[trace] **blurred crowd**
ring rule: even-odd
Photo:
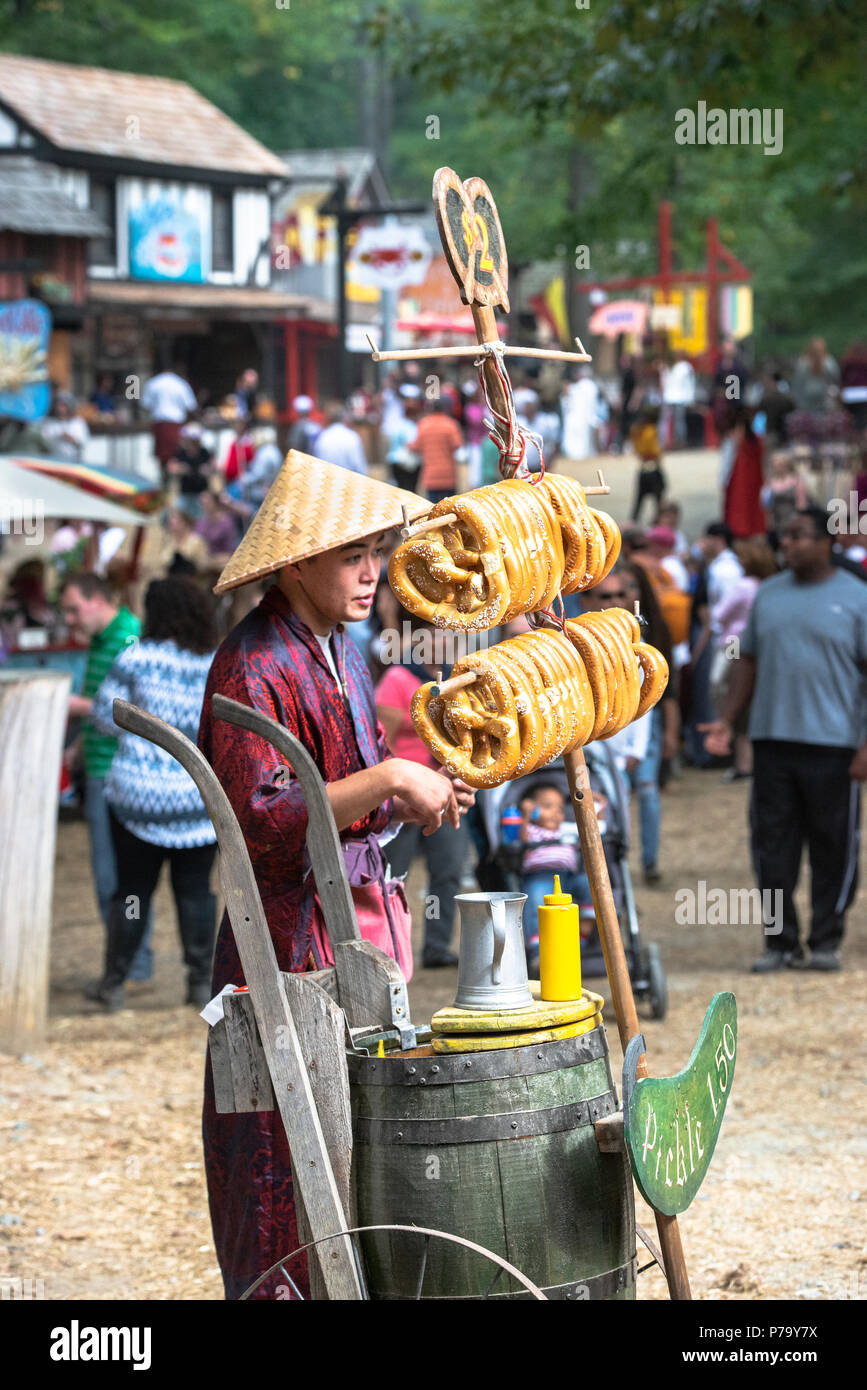
[[[178,792],[171,759],[151,748],[147,756],[112,724],[111,699],[120,693],[195,737],[208,662],[217,642],[262,595],[254,583],[216,602],[210,591],[280,469],[286,446],[363,474],[376,465],[392,483],[436,500],[499,479],[497,446],[489,438],[485,397],[475,374],[426,377],[410,362],[385,377],[379,393],[357,392],[346,402],[294,398],[288,434],[280,437],[259,398],[256,371],[242,373],[231,401],[231,439],[220,448],[180,367],[157,374],[143,389],[167,505],[156,523],[136,530],[66,518],[47,524],[43,547],[0,551],[0,658],[41,645],[86,651],[83,691],[72,698],[64,764],[70,801],[78,795],[89,826],[95,889],[106,930],[106,968],[93,996],[107,1007],[118,1003],[124,981],[151,977],[150,902],[164,858],[170,860],[191,1003],[204,1003],[215,912],[209,885],[215,838],[202,805]],[[867,348],[855,344],[837,363],[817,338],[786,377],[778,370],[750,371],[729,341],[712,381],[702,383],[683,354],[661,363],[624,358],[618,384],[598,385],[587,367],[566,382],[555,372],[514,373],[514,402],[533,472],[607,451],[635,453],[635,497],[619,561],[597,589],[565,598],[567,618],[591,609],[638,606],[650,640],[668,659],[672,678],[660,705],[609,742],[625,795],[636,801],[640,864],[648,887],[663,881],[665,858],[664,791],[685,765],[720,771],[727,782],[752,776],[752,749],[744,706],[733,723],[730,746],[708,735],[726,709],[738,647],[761,587],[793,562],[790,537],[825,504],[815,450],[843,446],[857,497],[867,496],[861,461],[867,415]],[[408,717],[414,691],[461,655],[403,611],[383,578],[370,619],[350,633],[360,646],[376,683],[378,711],[395,755],[431,762]],[[480,806],[469,818],[426,837],[407,825],[387,848],[393,874],[403,875],[421,852],[429,876],[423,966],[453,965],[454,898],[463,883],[492,887],[497,834]],[[553,864],[584,899],[590,896],[559,788],[542,778],[518,806],[504,806],[525,846],[524,885],[535,903]],[[715,438],[720,456],[720,509],[692,534],[685,532],[680,502],[668,491],[667,453]],[[39,429],[52,457],[80,459],[87,443],[87,423],[61,391]],[[867,554],[857,528],[829,538],[828,564],[867,581]],[[489,638],[492,642],[527,629],[522,618]],[[121,909],[131,892],[140,906],[133,921]],[[94,400],[101,412],[112,405],[108,396]]]

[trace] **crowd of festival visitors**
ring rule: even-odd
[[[515,404],[533,471],[608,449],[634,452],[637,462],[632,524],[624,528],[622,558],[597,589],[566,599],[567,617],[591,608],[640,605],[650,639],[668,658],[672,677],[660,706],[611,742],[618,767],[637,804],[640,857],[646,885],[664,883],[663,789],[684,765],[721,770],[726,782],[754,777],[753,857],[760,884],[784,892],[783,924],[755,968],[802,964],[839,969],[843,916],[855,890],[858,800],[865,740],[860,668],[867,655],[867,557],[858,528],[831,535],[808,450],[841,442],[857,452],[867,423],[867,349],[855,345],[837,364],[816,339],[785,378],[780,371],[750,373],[731,343],[704,391],[683,354],[664,364],[623,360],[619,393],[600,388],[586,368],[565,388],[557,377],[515,375]],[[157,374],[143,392],[169,503],[161,524],[148,529],[133,569],[129,534],[72,520],[57,525],[38,556],[31,551],[6,575],[0,610],[0,660],[32,629],[87,646],[83,692],[72,697],[65,766],[77,781],[90,834],[95,892],[106,931],[106,964],[90,995],[107,1008],[121,1007],[126,982],[152,975],[151,900],[164,860],[169,859],[191,1004],[206,1003],[216,911],[209,884],[216,838],[193,785],[166,753],[116,729],[110,710],[114,696],[130,699],[195,738],[207,670],[217,641],[247,611],[229,596],[216,605],[210,589],[271,485],[284,456],[275,427],[257,411],[257,374],[245,372],[236,387],[237,414],[230,443],[220,457],[198,419],[196,398],[179,369]],[[428,378],[412,364],[388,375],[376,399],[361,392],[345,403],[295,398],[286,445],[361,474],[382,464],[388,480],[432,499],[498,480],[498,452],[488,435],[485,403],[476,377]],[[419,662],[418,628],[382,581],[372,617],[353,632],[376,682],[377,708],[394,754],[432,764],[408,717],[413,690],[454,656]],[[387,848],[393,874],[400,876],[423,851],[435,913],[426,914],[423,966],[452,965],[454,898],[484,847],[479,818],[423,837],[408,825]],[[720,511],[697,535],[687,536],[665,472],[668,452],[714,436],[720,449]],[[554,859],[582,885],[577,849],[563,846],[552,790],[542,785],[522,809],[527,889],[533,897]],[[70,398],[60,393],[43,431],[56,457],[80,458],[88,430]],[[813,923],[805,959],[792,900],[804,841],[813,865]],[[851,471],[859,499],[867,484],[857,459]],[[261,596],[256,585],[240,599],[248,607]],[[521,619],[491,640],[523,630]],[[356,427],[374,418],[378,433]]]

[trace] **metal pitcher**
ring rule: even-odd
[[[461,920],[458,991],[455,1001],[455,1007],[490,1011],[530,1008],[534,1001],[529,989],[522,923],[522,912],[527,894],[507,892],[481,893],[456,894]]]

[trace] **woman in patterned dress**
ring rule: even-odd
[[[168,858],[187,975],[187,1002],[201,1007],[211,998],[209,981],[215,931],[216,903],[209,884],[216,847],[216,834],[194,782],[170,754],[150,741],[122,731],[105,788],[117,865],[117,886],[109,911],[105,971],[95,997],[106,1009],[115,1010],[124,1006],[124,983],[146,928],[151,901],[164,861]],[[120,698],[168,722],[192,739],[196,738],[207,675],[215,644],[214,601],[189,578],[172,577],[151,582],[146,592],[144,625],[141,640],[121,651],[93,698],[90,720],[102,733],[118,735],[112,712],[114,699]]]

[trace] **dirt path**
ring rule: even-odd
[[[661,888],[637,889],[643,932],[660,943],[669,983],[670,1013],[664,1023],[645,1022],[652,1069],[662,1075],[685,1065],[710,997],[723,987],[739,996],[740,1030],[736,1083],[709,1177],[681,1224],[694,1293],[698,1298],[838,1298],[867,1295],[867,1129],[867,1071],[863,1059],[863,1009],[867,999],[867,956],[863,905],[852,911],[841,976],[788,973],[759,978],[745,972],[761,947],[757,927],[676,926],[674,893],[704,880],[709,887],[748,888],[752,885],[746,851],[744,787],[720,785],[717,774],[690,772],[665,794]],[[135,995],[128,1011],[106,1018],[81,1000],[80,987],[97,972],[101,941],[90,882],[84,826],[62,824],[56,869],[50,1044],[38,1057],[4,1061],[0,1083],[0,1275],[40,1281],[46,1299],[221,1298],[222,1289],[211,1240],[198,1128],[206,1025],[182,1001],[180,960],[169,893],[162,887],[157,902],[158,977],[152,991]],[[410,988],[414,1015],[420,1021],[454,997],[454,970],[419,973]],[[641,1275],[639,1297],[666,1296],[658,1273]],[[618,1068],[619,1050],[609,1008],[609,1042]],[[411,886],[418,907],[424,885],[416,869]],[[652,1230],[652,1216],[644,1209],[637,1220]]]

